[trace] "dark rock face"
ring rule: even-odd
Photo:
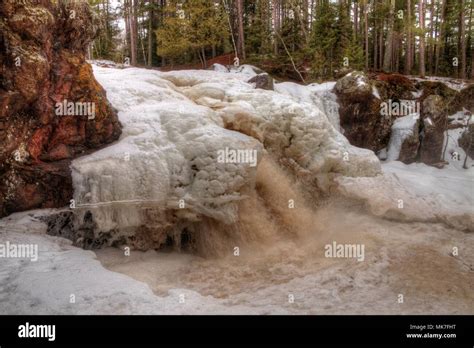
[[[416,124],[413,134],[404,139],[398,160],[408,163],[420,161],[426,164],[439,164],[442,160],[443,145],[446,129],[460,126],[455,124],[450,124],[448,116],[467,108],[470,113],[474,112],[474,83],[468,86],[459,92],[448,87],[445,83],[438,81],[423,81],[415,82],[402,75],[396,74],[371,74],[367,75],[362,72],[353,72],[338,80],[335,89],[340,105],[340,121],[345,135],[352,145],[369,149],[377,152],[388,146],[391,135],[393,122],[399,117],[405,115],[384,115],[381,111],[387,103],[411,103],[421,115],[420,121]],[[460,145],[467,148],[469,135],[467,131],[460,141]]]
[[[474,158],[474,124],[470,124],[464,132],[460,138],[458,142],[461,147],[466,153],[469,157]]]
[[[107,100],[105,92],[95,79],[91,67],[85,60],[85,50],[95,34],[93,14],[86,3],[78,2],[54,4],[49,0],[3,0],[0,4],[0,210],[0,216],[27,209],[64,206],[72,196],[72,187],[69,169],[70,160],[80,154],[102,146],[115,140],[120,136],[121,128],[116,113]]]
[[[337,81],[335,88],[340,104],[340,110],[339,108],[341,126],[344,130],[344,134],[348,139],[352,145],[372,150],[376,152],[387,146],[389,139],[390,131],[392,123],[391,117],[383,117],[381,114],[381,100],[374,95],[372,85],[366,75],[361,72],[352,72],[341,79]]]
[[[418,121],[414,124],[413,134],[404,139],[400,151],[398,160],[407,164],[413,163],[418,159],[418,155],[420,146],[420,136],[419,132],[420,124],[420,120],[416,120]]]
[[[422,95],[420,98],[420,102],[423,103],[425,99],[430,96],[435,95],[441,97],[445,102],[445,107],[447,114],[452,114],[461,109],[464,102],[460,97],[460,93],[450,88],[445,84],[441,82],[433,81],[422,81],[417,84],[418,88],[423,91]]]
[[[440,95],[435,95],[433,94],[424,99],[422,106],[422,114],[421,116],[423,124],[423,136],[420,151],[420,159],[423,163],[430,164],[434,164],[439,162],[442,160],[442,156],[444,137],[447,121],[447,111],[445,98]]]
[[[255,88],[267,90],[274,90],[273,78],[268,74],[267,73],[263,73],[255,76],[248,80],[248,83],[255,83]]]
[[[395,74],[389,74],[381,73],[379,74],[370,76],[372,82],[378,90],[380,95],[383,100],[389,99],[394,100],[406,99],[407,100],[413,99],[413,94],[416,90],[414,83],[406,77],[402,75],[394,73]]]
[[[453,99],[449,106],[450,111],[454,112],[459,111],[463,108],[467,109],[469,112],[474,113],[474,84],[471,84],[465,88],[460,91]]]

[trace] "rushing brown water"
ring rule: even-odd
[[[108,269],[125,274],[148,284],[157,295],[165,296],[170,289],[180,288],[189,289],[224,300],[229,306],[241,304],[265,308],[268,313],[428,313],[474,313],[474,254],[466,252],[474,247],[474,236],[436,224],[388,221],[368,214],[362,205],[346,200],[332,199],[318,205],[304,189],[272,161],[267,158],[259,164],[255,188],[239,206],[239,222],[234,225],[223,225],[210,220],[203,221],[196,230],[198,255],[180,252],[132,251],[130,256],[125,256],[122,250],[110,248],[96,252],[100,261]],[[333,243],[363,245],[365,253],[363,262],[353,258],[325,258],[325,245]],[[463,251],[457,258],[450,254],[452,247],[457,245]],[[402,304],[398,302],[400,293],[404,299]],[[288,301],[291,296],[295,302]]]

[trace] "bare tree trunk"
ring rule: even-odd
[[[244,34],[243,15],[243,0],[237,0],[237,7],[238,27],[238,45],[239,53],[244,60],[246,59],[245,48]]]
[[[460,2],[460,26],[459,31],[460,31],[461,61],[461,65],[460,78],[462,79],[466,79],[467,62],[466,61],[466,47],[465,26],[465,17],[464,13],[465,9],[465,0],[459,0]]]
[[[474,79],[474,48],[472,40],[474,39],[474,31],[471,29],[473,28],[472,23],[472,17],[473,13],[474,1],[471,1],[470,16],[469,22],[469,26],[471,42],[471,79]]]
[[[273,0],[272,3],[272,10],[274,25],[274,29],[273,27],[274,33],[278,33],[279,29],[279,13],[278,8],[279,4],[279,0]],[[278,48],[279,42],[277,39],[276,35],[275,34],[274,47],[274,54],[277,55],[278,55],[279,51]]]
[[[381,24],[379,30],[379,45],[378,43],[379,49],[379,69],[383,69],[384,47],[384,21],[383,18],[380,22]]]
[[[368,4],[366,0],[364,3],[363,9],[364,13],[364,21],[365,29],[364,27],[365,45],[365,65],[367,71],[369,68],[369,46],[368,27]]]
[[[434,68],[433,59],[434,53],[433,46],[434,46],[433,42],[434,42],[433,38],[434,26],[434,19],[435,9],[434,5],[435,1],[431,0],[430,11],[430,23],[429,36],[430,40],[429,41],[429,45],[427,49],[428,57],[429,71],[432,75]]]
[[[305,32],[306,32],[308,28],[309,16],[309,0],[302,0],[303,10],[303,16],[304,28]]]
[[[354,37],[357,42],[358,35],[359,23],[359,6],[358,2],[355,2],[354,5]]]
[[[383,62],[383,70],[388,72],[393,70],[392,69],[393,62],[392,60],[393,50],[394,22],[394,18],[395,0],[391,0],[389,16],[388,28],[387,45]]]
[[[439,3],[436,9],[436,21],[434,27],[434,33],[433,42],[434,40],[432,59],[432,66],[433,64],[432,74],[436,75],[437,73],[437,60],[436,62],[438,49],[439,44],[438,40],[439,24],[439,14],[440,12],[439,7]]]
[[[301,14],[298,7],[297,7],[293,9],[295,15],[300,23],[302,30],[303,36],[306,43],[308,42],[308,37],[304,17],[302,18]],[[293,52],[295,49],[294,42],[292,42],[293,48]],[[305,2],[306,2],[306,0],[302,0]]]
[[[424,0],[419,0],[419,10],[420,32],[421,30],[420,38],[419,59],[419,71],[420,77],[424,78],[425,76],[425,31],[424,33],[425,27],[425,21],[424,4]]]
[[[407,48],[406,55],[405,70],[405,74],[410,74],[412,69],[412,59],[411,61],[412,55],[411,51],[412,47],[412,36],[411,7],[411,0],[407,0]]]
[[[445,21],[446,17],[447,3],[448,0],[440,0],[443,1],[442,6],[441,13],[440,26],[440,33],[438,42],[437,46],[435,62],[435,75],[438,75],[439,70],[439,66],[441,51],[444,50],[444,42],[446,30],[446,25]]]
[[[129,19],[130,27],[130,43],[131,61],[131,65],[136,66],[137,64],[137,16],[136,18],[137,12],[137,8],[138,0],[130,0],[129,14],[130,20]]]
[[[131,55],[131,45],[130,41],[131,37],[130,30],[131,27],[130,22],[129,7],[130,5],[129,0],[125,0],[124,5],[124,16],[125,22],[126,36],[125,40],[126,46],[130,48],[129,54],[130,53]],[[126,57],[129,58],[131,57]]]
[[[373,57],[373,62],[374,70],[377,71],[378,67],[378,34],[377,30],[376,25],[374,25],[374,29],[373,40],[374,44]]]
[[[152,67],[153,55],[153,37],[154,33],[153,30],[154,12],[153,7],[151,7],[149,13],[148,37],[148,67]],[[154,1],[150,0],[150,5],[153,5]]]

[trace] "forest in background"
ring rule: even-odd
[[[383,71],[424,76],[431,75],[470,79],[474,78],[473,10],[474,0],[88,0],[98,16],[99,34],[89,49],[89,59],[108,59],[135,66],[162,67],[176,67],[195,64],[205,69],[210,59],[225,54],[231,54],[239,57],[240,64],[245,63],[255,64],[277,75],[298,79],[322,80],[337,78],[348,70]]]

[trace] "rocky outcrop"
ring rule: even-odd
[[[470,124],[467,128],[463,133],[458,142],[460,147],[464,150],[469,157],[474,158],[474,124]]]
[[[413,127],[413,132],[403,140],[400,151],[399,155],[398,160],[407,164],[414,163],[417,159],[420,145],[419,124],[418,120]]]
[[[459,121],[459,117],[448,117],[459,112],[467,114],[474,112],[474,83],[459,91],[451,88],[449,82],[442,80],[435,81],[415,79],[411,79],[399,74],[367,74],[360,72],[351,72],[337,82],[335,89],[340,105],[340,115],[341,127],[351,144],[385,154],[388,148],[388,160],[398,160],[408,163],[419,161],[428,164],[440,164],[443,160],[443,145],[446,129],[458,128],[465,125],[465,121]],[[419,122],[402,129],[394,125],[401,119],[412,113],[421,115]],[[466,144],[469,137],[466,133],[460,144]],[[410,107],[404,111],[402,105]],[[407,122],[402,121],[399,125],[403,125]],[[395,153],[399,158],[392,158]]]
[[[0,88],[0,216],[26,209],[63,206],[72,198],[72,187],[68,161],[80,154],[102,146],[119,138],[121,128],[116,113],[107,100],[105,92],[94,78],[91,67],[85,60],[86,47],[95,35],[93,14],[86,3],[76,2],[55,4],[48,0],[32,1],[3,0],[0,5],[0,69],[1,73]]]
[[[449,106],[449,110],[453,112],[459,111],[463,108],[467,110],[472,113],[474,113],[474,84],[471,84],[457,93],[451,102]]]
[[[360,147],[369,149],[376,152],[387,146],[392,122],[391,117],[383,117],[380,112],[381,100],[374,92],[375,91],[367,76],[361,72],[351,72],[336,82],[335,90],[340,104],[339,110],[341,127],[344,131],[344,134],[351,144]]]
[[[420,159],[423,163],[430,164],[434,164],[440,162],[443,148],[444,137],[447,121],[447,112],[445,100],[441,95],[429,95],[422,103],[423,138],[421,143],[420,154]]]
[[[420,136],[419,132],[420,124],[419,115],[415,114],[397,118],[394,122],[391,132],[390,140],[388,148],[387,160],[398,160],[407,163],[415,162],[418,156],[419,146],[420,142],[419,138]]]
[[[402,100],[400,99],[409,100],[414,99],[413,93],[417,91],[414,83],[409,79],[402,75],[394,73],[395,74],[389,74],[381,73],[379,74],[373,74],[369,75],[371,82],[376,88],[381,99],[384,100],[390,99],[391,100]]]
[[[274,88],[273,78],[268,74],[267,73],[263,73],[255,76],[248,80],[249,83],[255,83],[255,88],[263,89],[268,90],[273,90]]]

